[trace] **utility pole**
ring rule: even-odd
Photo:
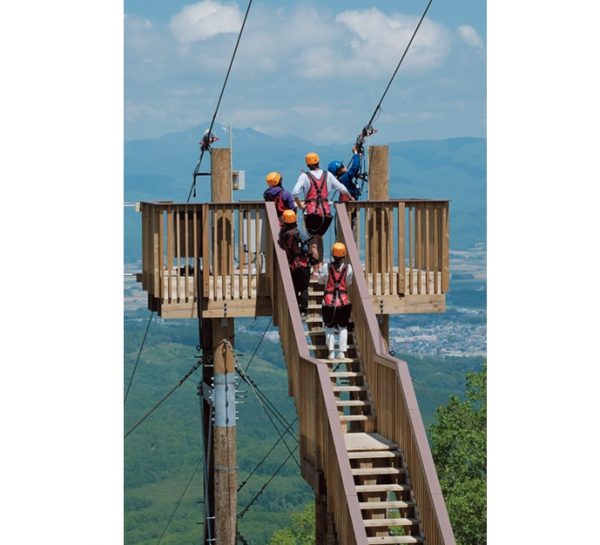
[[[369,146],[368,200],[378,201],[385,201],[389,199],[389,148],[385,145],[380,146]],[[380,232],[382,227],[386,227],[383,232],[389,233],[391,230],[390,220],[393,224],[393,218],[382,215],[378,220],[387,224],[385,226],[377,225],[378,216],[371,216],[370,221],[371,223],[369,231],[371,238],[375,237]],[[392,247],[393,241],[391,238],[386,241],[388,251],[375,253],[371,253],[371,259],[386,260],[386,263],[381,263],[377,270],[390,270],[391,265]],[[378,314],[377,317],[382,335],[389,348],[389,315],[385,314]],[[399,264],[399,266],[404,266],[404,264]]]
[[[207,471],[206,502],[211,519],[206,521],[204,533],[204,545],[235,545],[236,537],[237,507],[236,419],[235,400],[235,373],[233,352],[234,318],[203,318],[202,323],[203,350],[212,355],[213,366],[203,367],[203,392],[209,392],[212,388],[212,396],[210,400],[203,396],[204,412],[203,430],[205,449],[205,458],[210,460]],[[212,250],[217,253],[213,261],[213,278],[223,275],[230,276],[233,272],[233,215],[231,211],[215,213],[212,227],[217,230],[217,240],[225,242]],[[229,148],[214,148],[211,152],[211,202],[216,203],[232,202],[231,154]],[[212,404],[212,422],[208,417]]]

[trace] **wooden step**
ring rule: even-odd
[[[356,493],[375,492],[398,492],[410,490],[410,488],[408,485],[394,484],[372,484],[368,485],[355,485]]]
[[[333,386],[332,388],[333,392],[358,392],[367,391],[367,388],[364,386]]]
[[[409,502],[397,500],[395,501],[374,501],[360,502],[359,505],[361,510],[378,509],[392,509],[411,508],[415,506],[415,502]]]
[[[418,524],[418,520],[414,519],[404,518],[388,518],[386,519],[364,519],[364,523],[365,527],[400,526],[411,526],[415,524]]]
[[[322,306],[321,304],[309,303],[307,307],[308,310],[319,310],[319,312],[322,308]]]
[[[423,541],[421,537],[417,536],[384,536],[380,537],[368,537],[366,542],[370,545],[375,544],[389,545],[387,544],[405,544],[422,543]]]
[[[308,347],[309,350],[328,350],[328,348],[326,344],[309,344]],[[357,347],[356,346],[352,344],[353,345],[348,345],[348,349],[346,350],[354,349]],[[338,352],[337,348],[334,352]]]
[[[318,296],[323,297],[324,295],[324,290],[320,290],[310,289],[308,291],[308,295],[311,296]]]
[[[374,419],[374,415],[339,415],[340,422],[341,421],[365,421]]]
[[[305,318],[302,321],[308,324],[311,323],[322,323],[322,317],[320,316],[309,316]]]
[[[363,451],[365,452],[358,451],[348,453],[349,459],[362,459],[385,458],[401,458],[402,454],[398,451]]]
[[[321,335],[325,335],[326,331],[322,328],[317,328],[319,329],[313,329],[304,333],[308,334]],[[350,335],[353,333],[349,332],[349,336]]]
[[[391,450],[398,450],[398,445],[381,435],[375,432],[366,433],[362,432],[357,432],[355,433],[346,433],[344,436],[347,451],[364,451]]]
[[[371,405],[371,400],[336,400],[336,405],[339,407],[357,407]]]
[[[315,358],[319,361],[331,364],[346,363],[356,363],[360,362],[358,358],[336,358],[332,360],[330,360],[327,358]]]
[[[352,469],[352,476],[381,475],[397,475],[405,473],[404,469],[393,467],[373,467],[369,468],[358,468]]]
[[[362,377],[364,376],[362,372],[361,372],[342,371],[344,372],[330,372],[329,375],[332,378],[357,378]]]

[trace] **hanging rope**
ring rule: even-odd
[[[229,76],[244,29],[246,22],[253,0],[250,0],[246,10],[241,28],[239,33],[226,75],[211,122],[208,130],[203,137],[203,144],[201,147],[201,153],[193,174],[193,180],[188,197],[186,202],[189,202],[191,197],[196,195],[196,181],[205,151],[210,150],[210,139],[212,135],[212,131]],[[204,140],[205,136],[208,140],[208,144],[204,145]]]
[[[143,349],[147,334],[153,317],[154,311],[152,311],[150,315],[142,341],[136,360],[130,379],[124,398],[124,404],[126,404],[127,399],[136,371],[142,350]]]

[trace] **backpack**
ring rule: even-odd
[[[275,197],[269,195],[267,190],[263,195],[265,201],[270,201],[274,202],[277,212],[278,217],[282,218],[281,217],[286,208],[283,198],[283,191],[284,191],[282,187],[280,187],[280,190]]]
[[[309,264],[308,259],[308,252],[306,244],[302,242],[299,232],[297,228],[286,230],[282,230],[280,233],[280,238],[279,242],[281,247],[285,250],[290,270],[293,271],[299,268],[308,268]]]

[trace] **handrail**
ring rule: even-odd
[[[326,485],[329,508],[333,515],[338,542],[347,545],[367,545],[367,539],[357,494],[355,489],[349,460],[329,375],[328,366],[310,356],[302,322],[295,295],[293,284],[285,251],[277,244],[280,227],[274,203],[266,203],[266,209],[269,226],[268,233],[268,246],[274,251],[272,271],[273,293],[273,315],[279,329],[280,338],[288,370],[290,396],[295,398],[299,421],[302,458],[312,464],[317,472],[322,472]]]
[[[434,296],[446,293],[449,287],[449,201],[426,199],[391,199],[384,201],[355,201],[346,203],[346,208],[352,219],[353,228],[359,254],[364,256],[364,271],[367,278],[368,291],[373,296],[399,295],[424,296]]]
[[[153,297],[164,303],[174,304],[196,302],[198,298],[198,283],[193,275],[199,267],[202,271],[202,292],[205,298],[214,301],[238,301],[270,296],[267,270],[266,226],[266,220],[263,200],[225,203],[181,203],[165,202],[141,203],[142,221],[142,287]]]
[[[377,431],[397,444],[404,452],[415,500],[420,516],[427,545],[456,545],[418,405],[408,368],[407,363],[389,355],[374,313],[365,277],[360,272],[362,267],[345,204],[336,204],[338,239],[345,243],[347,248],[347,259],[356,273],[349,289],[354,327],[355,341],[358,345],[371,396],[377,415]]]

